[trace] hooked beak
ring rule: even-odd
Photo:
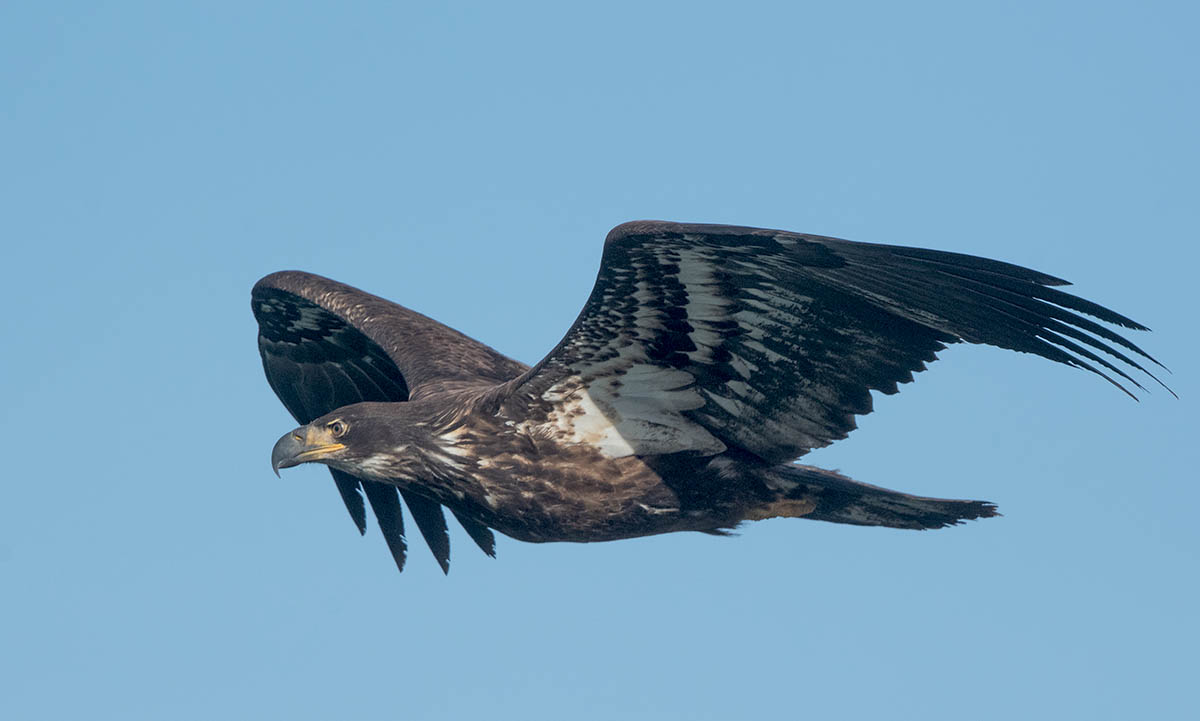
[[[280,468],[288,468],[307,462],[316,461],[331,453],[344,449],[344,444],[335,442],[327,429],[302,426],[282,436],[273,447],[271,458],[272,468],[278,477]]]

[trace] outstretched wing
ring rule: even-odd
[[[414,311],[346,285],[309,273],[286,271],[264,277],[252,289],[252,308],[259,325],[259,347],[269,384],[298,422],[304,424],[345,405],[365,401],[405,401],[441,390],[507,381],[525,371],[527,367],[464,335]],[[331,469],[338,490],[361,534],[366,528],[365,509],[360,489],[365,491],[398,567],[403,568],[406,550],[398,490],[394,486],[368,481]],[[449,545],[444,515],[440,504],[404,491],[405,502],[443,570],[448,569]],[[458,517],[470,535],[488,555],[494,555],[494,541],[490,530],[474,521]]]
[[[1154,361],[1129,341],[1083,315],[1128,328],[1145,330],[1132,320],[1052,287],[1067,282],[1015,265],[954,253],[870,244],[764,229],[645,221],[620,225],[608,235],[596,284],[580,316],[557,347],[533,369],[506,387],[501,411],[530,430],[568,442],[594,444],[610,456],[680,453],[711,455],[733,446],[773,462],[785,462],[844,437],[855,427],[855,416],[872,411],[871,390],[894,393],[950,342],[982,343],[1030,353],[1095,372],[1111,381],[1141,387],[1118,363],[1147,372],[1121,349]]]

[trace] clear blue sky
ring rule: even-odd
[[[876,3],[566,4],[264,3],[19,3],[0,5],[0,233],[4,248],[2,390],[6,466],[0,502],[0,716],[11,719],[343,719],[1192,718],[1200,636],[1196,277],[1200,150],[1195,3]],[[997,501],[1005,517],[926,534],[782,520],[752,524],[732,540],[689,534],[594,545],[527,545],[501,537],[498,560],[484,558],[457,529],[449,578],[417,542],[405,574],[396,573],[375,527],[359,539],[322,467],[270,474],[270,446],[293,423],[263,379],[247,295],[256,278],[280,268],[308,269],[386,296],[446,322],[525,362],[534,362],[559,339],[589,292],[606,230],[638,217],[747,224],[989,255],[1075,280],[1077,291],[1155,328],[1137,340],[1172,368],[1177,401],[1157,390],[1137,404],[1093,376],[1018,354],[958,346],[899,395],[882,399],[851,438],[808,458],[865,481],[914,492]]]

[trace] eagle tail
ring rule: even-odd
[[[845,524],[922,530],[941,528],[972,520],[1000,515],[994,504],[985,501],[944,499],[916,496],[855,481],[835,472],[804,465],[794,464],[778,468],[772,476],[775,485],[784,490],[784,498],[809,501],[815,508],[803,518]]]

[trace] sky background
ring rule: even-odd
[[[11,719],[400,719],[1089,718],[1193,718],[1200,635],[1197,306],[1200,147],[1195,3],[1027,3],[590,3],[582,10],[563,3],[0,3],[0,206],[4,479],[0,487],[0,716]],[[312,270],[401,302],[532,364],[559,340],[589,293],[607,229],[640,218],[747,224],[986,255],[1075,280],[1077,291],[1156,329],[1135,339],[1170,367],[1178,401],[1156,388],[1138,404],[1090,374],[996,349],[955,347],[899,395],[880,399],[852,437],[807,459],[868,482],[917,493],[997,501],[1004,517],[932,533],[867,529],[782,519],[748,525],[736,539],[684,534],[593,545],[529,545],[501,537],[496,561],[483,556],[457,528],[448,578],[414,537],[407,571],[397,574],[375,527],[358,537],[323,467],[270,473],[270,446],[294,424],[263,378],[248,300],[254,280],[277,269]]]

